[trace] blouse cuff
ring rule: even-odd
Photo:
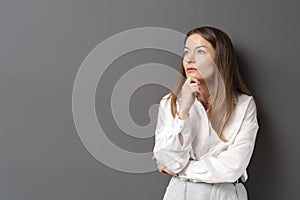
[[[189,129],[191,125],[190,120],[188,115],[188,117],[184,119],[180,119],[177,113],[175,116],[173,127],[174,132],[177,134],[181,133],[182,131],[183,133],[183,130],[188,128]]]

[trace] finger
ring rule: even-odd
[[[162,169],[162,173],[168,175],[169,174],[168,171],[167,171],[164,169]]]
[[[199,87],[200,86],[199,83],[189,83],[190,86],[193,87],[191,86]]]
[[[191,77],[188,77],[185,82],[185,83],[189,83],[191,79]]]
[[[200,87],[200,82],[198,80],[195,82],[191,81],[190,83],[189,81],[189,85],[194,85]]]
[[[170,175],[174,175],[172,176],[176,175],[176,174],[168,170],[164,169],[163,170],[164,172]]]
[[[196,77],[190,76],[190,80],[194,81],[198,81],[198,79],[194,78]]]
[[[201,93],[200,95],[197,91],[196,93],[195,96],[196,94],[196,99],[199,100],[201,99]]]
[[[198,89],[194,88],[196,89],[192,89],[192,94],[194,94],[195,98],[197,94],[198,96],[202,94],[201,93]]]
[[[161,174],[167,175],[169,174],[164,171],[160,171]]]
[[[200,91],[200,86],[198,84],[194,83],[193,82],[190,86],[189,84],[190,89],[195,92],[196,91]]]
[[[166,172],[164,167],[162,166],[161,165],[158,169],[160,173],[165,174],[167,174],[167,172]]]
[[[164,168],[161,168],[160,171],[160,173],[167,175],[170,174],[169,171]]]
[[[200,86],[193,84],[195,85],[191,85],[190,87],[193,92],[199,92],[200,94],[201,91],[199,87]]]
[[[159,165],[159,167],[158,167],[161,172],[166,172],[164,173],[168,172],[168,171],[165,166]]]
[[[191,90],[195,91],[199,91],[200,92],[201,91],[199,87],[200,86],[194,85],[190,87],[191,89]]]
[[[199,88],[200,88],[200,83],[194,82],[190,83],[189,82],[189,86],[195,86]]]
[[[196,83],[200,84],[200,81],[197,79],[193,77],[190,77],[190,83]]]

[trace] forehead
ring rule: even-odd
[[[213,49],[212,45],[211,44],[211,43],[206,40],[199,34],[195,34],[197,33],[190,35],[187,39],[185,45],[185,47],[192,48],[196,48],[198,46],[204,46],[210,49]]]

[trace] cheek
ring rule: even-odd
[[[184,60],[182,62],[184,70],[186,73],[187,74],[186,68],[187,69],[189,67],[191,67],[189,63],[188,65],[188,62]]]
[[[188,66],[188,63],[184,58],[182,62],[182,63],[184,67],[185,70]]]
[[[199,69],[198,69],[201,75],[204,79],[211,77],[215,72],[216,71],[215,67],[209,66],[202,66],[204,67],[199,67]]]
[[[206,60],[206,61],[199,63],[197,67],[198,67],[198,70],[203,78],[205,79],[211,77],[217,70],[215,63],[211,60]]]

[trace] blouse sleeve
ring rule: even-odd
[[[189,117],[183,120],[179,119],[176,114],[175,120],[171,114],[170,105],[170,101],[167,101],[163,98],[160,103],[159,108],[156,128],[155,131],[155,143],[153,151],[154,155],[158,162],[172,172],[177,173],[185,167],[189,160],[190,156],[190,152],[192,148],[191,143],[192,143],[191,130],[191,122]],[[183,139],[183,144],[180,143],[179,136],[181,132]]]
[[[189,161],[186,167],[179,173],[179,177],[185,179],[189,179],[196,182],[206,182],[210,183],[227,182],[234,182],[240,178],[246,170],[253,152],[255,142],[258,129],[259,128],[256,115],[256,105],[252,97],[251,99],[244,117],[243,121],[234,141],[231,145],[227,142],[219,148],[205,155],[197,160],[193,160]]]

